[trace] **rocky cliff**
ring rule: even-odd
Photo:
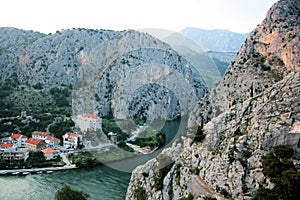
[[[57,107],[72,107],[73,114],[84,113],[96,113],[102,116],[112,115],[121,119],[134,118],[144,120],[159,117],[171,119],[188,113],[199,98],[203,97],[207,89],[201,75],[192,64],[176,52],[167,44],[147,34],[131,30],[119,32],[107,30],[78,29],[58,31],[54,34],[47,35],[31,31],[26,31],[13,28],[0,28],[0,74],[1,90],[5,91],[5,96],[0,100],[6,104],[3,109],[9,110],[13,108],[20,112],[25,110],[30,112],[40,109],[46,112]]]
[[[197,112],[201,114],[205,122],[223,112],[227,109],[237,104],[241,104],[246,100],[253,97],[270,88],[275,83],[283,79],[285,75],[292,71],[299,71],[299,64],[300,60],[299,53],[299,12],[298,14],[299,3],[295,1],[282,1],[274,5],[268,12],[262,23],[247,37],[246,41],[242,46],[235,59],[231,64],[226,72],[222,81],[209,94],[206,101],[201,102],[201,106]]]
[[[182,198],[195,199],[249,199],[261,187],[273,189],[274,185],[265,174],[262,165],[262,156],[266,155],[275,145],[287,145],[294,148],[297,153],[300,133],[290,132],[292,125],[300,121],[300,89],[299,85],[300,79],[299,68],[300,64],[299,55],[299,18],[300,2],[295,0],[281,0],[272,6],[268,12],[265,19],[247,38],[235,59],[229,67],[223,79],[214,89],[210,90],[205,99],[199,102],[199,106],[194,110],[189,119],[190,129],[197,124],[201,129],[196,133],[206,135],[202,142],[194,140],[194,131],[189,131],[187,137],[174,143],[172,148],[165,149],[160,156],[151,160],[144,165],[136,168],[133,172],[127,194],[127,199],[137,199],[141,197],[149,199],[178,199]],[[295,155],[294,162],[299,162],[299,156]]]

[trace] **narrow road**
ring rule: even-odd
[[[65,162],[67,166],[70,166],[71,164],[69,160],[67,159],[66,154],[67,153],[61,153],[60,156],[62,158],[63,162]]]

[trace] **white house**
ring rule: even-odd
[[[77,149],[82,142],[82,136],[78,134],[70,132],[68,132],[63,135],[63,147],[68,148],[72,148]]]
[[[77,115],[74,119],[74,121],[77,127],[80,128],[81,131],[95,130],[103,128],[102,127],[102,119],[98,116],[94,114],[83,114],[81,115]]]
[[[40,140],[46,140],[48,138],[49,134],[50,133],[46,132],[34,131],[32,134],[32,138]]]
[[[26,161],[29,156],[29,151],[23,148],[10,148],[5,150],[4,150],[2,154],[4,160],[8,161],[13,160],[21,160]]]
[[[21,148],[25,147],[25,143],[28,139],[28,137],[18,133],[19,134],[11,134],[10,138],[13,143],[16,144],[17,147]]]
[[[60,139],[53,137],[48,137],[45,141],[48,147],[55,147],[60,145]]]
[[[11,143],[4,143],[0,145],[0,149],[1,151],[5,151],[5,150],[13,148],[15,146]]]
[[[42,150],[41,151],[46,159],[47,160],[53,159],[54,157],[58,155],[58,152],[55,150],[51,148],[47,148]]]

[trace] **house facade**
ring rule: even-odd
[[[25,146],[25,142],[27,141],[28,137],[24,135],[17,133],[19,134],[11,134],[10,139],[14,145],[15,144],[17,147],[21,148],[24,148]]]
[[[11,143],[5,143],[0,145],[0,150],[3,151],[14,147],[15,146]]]
[[[94,130],[101,129],[102,127],[102,119],[98,116],[94,114],[83,114],[81,115],[77,115],[75,119],[74,117],[74,121],[77,127],[82,131]]]
[[[29,138],[25,143],[25,148],[26,148],[30,151],[36,152],[41,150],[45,148],[46,146],[46,145],[45,141],[37,139],[31,138]]]
[[[60,145],[60,139],[53,137],[49,137],[45,140],[47,147],[55,147]]]
[[[47,160],[49,160],[55,158],[58,154],[59,153],[55,150],[51,148],[47,148],[42,150],[41,151],[46,159]]]
[[[29,151],[23,148],[24,149],[13,148],[9,148],[11,149],[6,149],[2,154],[4,160],[6,161],[17,160],[21,160],[26,161],[29,156]]]
[[[68,148],[72,148],[77,149],[81,143],[82,139],[82,136],[76,133],[68,132],[63,135],[63,147]]]
[[[45,132],[35,131],[32,133],[32,138],[40,140],[46,140],[49,136],[49,132]]]

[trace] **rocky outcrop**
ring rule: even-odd
[[[168,170],[163,177],[157,177],[160,172],[159,159],[154,159],[142,166],[136,168],[133,172],[127,194],[127,199],[138,199],[138,191],[144,190],[148,199],[179,199],[183,197],[194,197],[194,199],[202,199],[209,197],[220,199],[250,199],[259,187],[273,188],[274,184],[265,176],[262,167],[261,158],[269,152],[275,145],[288,145],[300,152],[298,148],[300,133],[289,132],[292,126],[300,121],[300,92],[299,49],[295,50],[299,45],[298,36],[287,39],[291,35],[298,34],[299,24],[299,2],[295,0],[282,1],[277,3],[271,8],[262,24],[248,36],[247,40],[241,49],[236,58],[227,71],[223,79],[206,97],[190,117],[190,125],[196,124],[203,125],[203,132],[206,136],[203,142],[193,142],[193,136],[189,135],[180,142],[174,143],[172,148],[163,150],[163,155],[170,158]],[[155,187],[158,179],[162,180],[163,185],[159,188]],[[266,46],[262,41],[267,37],[270,44]],[[286,57],[292,58],[288,61],[284,61]],[[268,35],[273,33],[272,38]]]

